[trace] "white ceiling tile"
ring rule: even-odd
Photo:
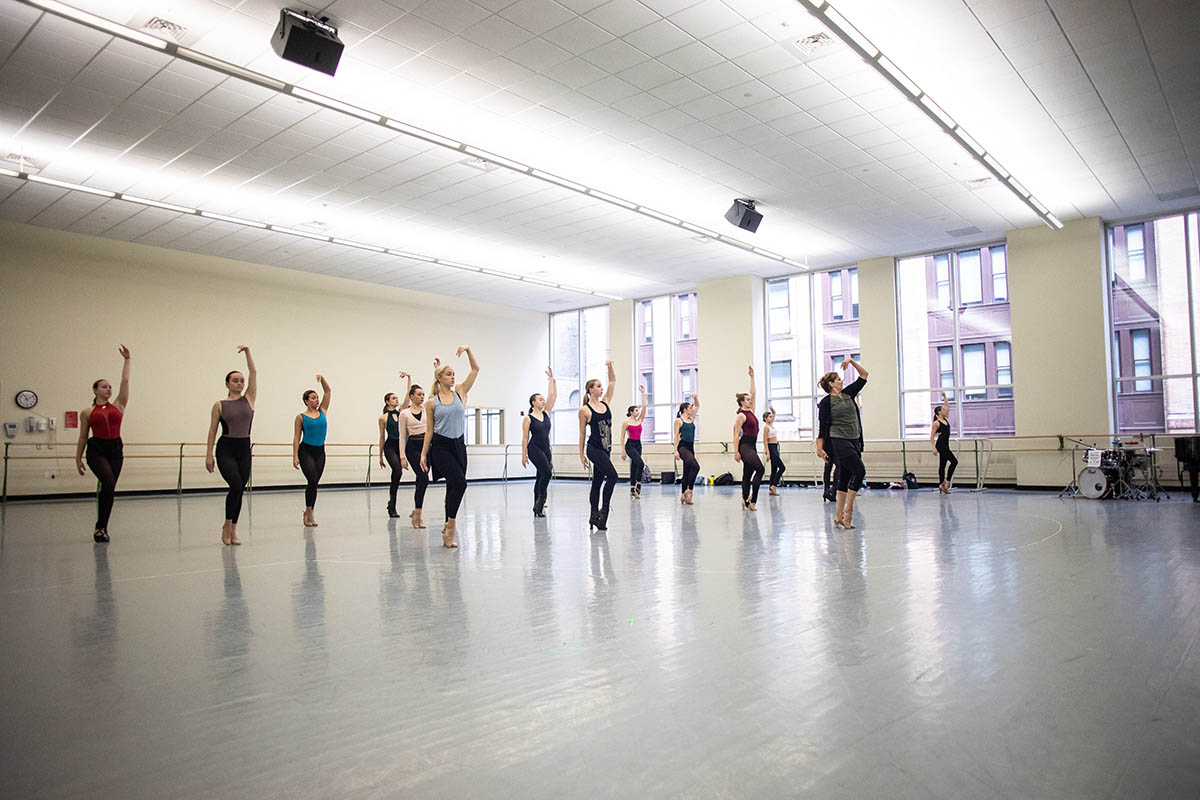
[[[611,0],[586,13],[587,19],[603,28],[614,36],[622,37],[654,22],[662,20],[660,15],[636,0]]]
[[[552,0],[519,0],[503,9],[500,13],[504,18],[535,34],[540,35],[561,25],[575,17],[576,13]]]
[[[650,56],[655,57],[678,48],[695,41],[693,37],[667,20],[660,20],[625,35],[623,40]]]
[[[672,15],[668,18],[676,25],[699,40],[744,22],[743,18],[719,0],[700,0],[702,1]]]

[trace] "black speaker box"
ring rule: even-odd
[[[305,14],[288,9],[281,9],[279,23],[272,38],[272,48],[282,58],[332,76],[336,70],[345,45],[338,38],[336,28]]]
[[[753,233],[757,231],[763,216],[755,211],[753,205],[742,200],[737,199],[725,214],[725,218],[735,226]]]

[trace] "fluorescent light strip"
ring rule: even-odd
[[[26,4],[72,20],[98,30],[160,50],[167,50],[169,43],[164,40],[65,4],[54,0],[22,0]]]
[[[536,169],[532,169],[531,174],[536,177],[559,186],[565,188],[582,193],[586,193],[589,187],[541,170]]]
[[[588,193],[591,196],[606,202],[631,210],[636,210],[637,204],[619,197],[605,193],[595,189],[590,189]]]
[[[839,12],[824,0],[796,0],[847,45],[863,57],[866,63],[895,85],[932,120],[947,131],[960,147],[995,174],[1050,227],[1060,228],[1062,224],[1006,170],[938,104],[876,47]],[[722,235],[721,240],[727,242],[736,241]]]
[[[82,185],[35,175],[30,175],[25,178],[29,181],[52,186],[72,191],[77,191],[99,196],[114,198],[116,197],[116,193],[112,191],[98,189]]]
[[[175,51],[177,56],[183,59],[224,73],[230,76],[251,82],[279,92],[285,92],[288,85],[284,82],[271,77],[189,48],[180,47]]]
[[[448,148],[462,151],[466,146],[461,142],[390,118],[384,118],[383,124],[388,127],[419,139]]]
[[[289,89],[292,95],[340,112],[371,122],[380,122],[384,117],[379,114],[301,87],[292,85]]]
[[[640,205],[636,210],[640,213],[653,218],[679,226],[682,226],[682,221],[679,219],[655,210]]]
[[[392,249],[353,240],[320,235],[301,230],[223,214],[181,206],[150,199],[23,173],[0,167],[0,174],[29,182],[51,185],[71,191],[77,191],[218,221],[306,238],[324,242],[382,253],[401,258],[436,264],[469,272],[486,274],[518,282],[525,282],[568,291],[599,296],[618,301],[624,298],[577,287],[572,287],[490,268],[483,268],[460,262]]]

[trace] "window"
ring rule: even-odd
[[[859,299],[858,272],[856,267],[849,270],[850,280],[851,307],[852,309],[851,314],[852,318],[859,319]]]
[[[983,302],[980,263],[980,251],[974,250],[958,254],[959,282],[961,301],[963,305],[978,304]]]
[[[692,317],[691,308],[696,294],[692,293],[679,296],[677,299],[679,310],[679,322],[680,338],[686,340],[694,338],[692,327]]]
[[[953,347],[949,346],[938,347],[939,387],[953,389],[955,385],[953,367]]]
[[[831,316],[832,320],[839,320],[843,319],[843,300],[842,277],[841,271],[836,271],[829,274],[830,285],[831,309]]]
[[[836,371],[845,357],[841,354],[832,354],[829,356],[830,362],[830,366],[828,371]]]
[[[1002,387],[998,389],[998,397],[1012,397],[1011,352],[1009,342],[995,342],[996,368],[996,383]]]
[[[1006,249],[1002,247],[992,247],[990,251],[992,275],[993,301],[1007,301]]]
[[[1200,430],[1200,403],[1197,364],[1200,359],[1200,214],[1195,211],[1122,225],[1107,228],[1109,311],[1112,338],[1113,382],[1111,391],[1118,432],[1143,433],[1191,434]]]
[[[775,336],[790,333],[790,294],[788,282],[784,281],[773,281],[768,284],[768,328]]]
[[[792,361],[771,361],[770,365],[769,386],[769,404],[775,408],[778,415],[791,417],[792,413]]]
[[[1131,331],[1131,346],[1133,361],[1133,374],[1136,377],[1152,375],[1150,329],[1137,329]],[[1149,392],[1152,388],[1152,380],[1137,380],[1135,384],[1135,392]]]
[[[935,257],[936,283],[936,288],[938,304],[942,307],[947,308],[951,308],[951,293],[949,259],[948,255],[940,255]]]
[[[607,379],[605,362],[608,357],[608,305],[552,314],[550,318],[551,350],[551,365],[554,371],[560,400],[552,414],[552,435],[554,443],[567,444],[574,442],[577,435],[575,416],[582,403],[585,382],[591,378]]]
[[[897,259],[897,320],[901,354],[901,410],[904,437],[928,437],[930,413],[944,391],[950,400],[958,432],[966,438],[1015,435],[1015,410],[1011,377],[1011,302],[1008,297],[1006,250],[1000,245]],[[1005,384],[1000,390],[985,388]]]
[[[643,442],[669,442],[677,404],[698,392],[698,317],[695,291],[643,299],[636,304],[635,328],[641,335],[634,352],[636,374],[640,375],[648,393],[647,419],[643,424]]]
[[[963,358],[963,367],[965,398],[969,400],[979,400],[986,399],[987,391],[983,386],[987,383],[986,360],[986,347],[982,344],[972,344],[962,346]]]
[[[1146,277],[1145,242],[1144,225],[1133,225],[1125,227],[1129,276],[1131,281],[1144,281]]]
[[[465,419],[465,444],[470,445],[477,444],[477,409],[473,408],[467,408]]]

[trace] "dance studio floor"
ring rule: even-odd
[[[92,545],[90,502],[9,503],[0,527],[0,798],[1037,798],[1197,798],[1200,790],[1200,510],[1188,501],[1140,504],[1064,500],[1034,493],[869,493],[861,501],[857,530],[836,532],[816,490],[790,489],[745,514],[731,489],[699,489],[694,507],[680,507],[675,492],[653,487],[636,503],[619,486],[607,535],[588,535],[585,483],[554,484],[547,520],[530,517],[531,483],[471,485],[460,520],[460,550],[440,547],[440,489],[430,490],[429,529],[417,532],[385,515],[386,489],[323,491],[315,532],[301,527],[302,493],[257,493],[242,520],[240,549],[219,545],[220,497],[117,499],[108,546]]]

